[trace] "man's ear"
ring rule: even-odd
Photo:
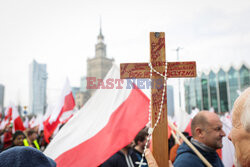
[[[195,129],[196,135],[197,136],[200,138],[204,137],[203,136],[203,132],[201,128],[200,127],[196,127]]]

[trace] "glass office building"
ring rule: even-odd
[[[46,97],[47,81],[48,75],[46,69],[46,64],[40,64],[33,60],[33,61],[30,65],[29,71],[30,73],[29,91],[30,89],[29,95],[30,93],[29,100],[29,110],[31,114],[36,114],[34,115],[40,114],[44,114],[44,113],[46,109]]]
[[[201,110],[208,110],[212,108],[218,113],[223,113],[232,110],[233,105],[240,92],[250,86],[250,70],[248,66],[243,64],[238,68],[231,67],[227,70],[220,68],[218,72],[211,71],[208,73],[201,72],[203,73],[195,78],[188,79],[184,81],[186,110],[190,113],[193,107],[197,107]]]

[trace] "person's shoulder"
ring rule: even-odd
[[[113,155],[102,164],[101,167],[116,167],[119,163],[121,160],[122,156],[120,152],[118,152]]]
[[[178,155],[177,156],[175,160],[173,165],[175,166],[173,167],[178,167],[193,166],[197,167],[202,166],[204,166],[202,162],[196,155],[191,152],[184,152]]]

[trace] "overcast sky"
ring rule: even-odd
[[[0,83],[5,85],[5,105],[9,104],[9,100],[24,105],[28,105],[29,93],[29,65],[34,58],[38,63],[47,64],[48,79],[47,86],[48,101],[53,102],[60,92],[66,77],[68,77],[72,86],[79,86],[81,77],[86,75],[86,64],[87,58],[92,58],[95,54],[95,46],[100,27],[100,15],[102,19],[102,30],[107,46],[107,57],[114,58],[117,65],[123,62],[149,62],[149,32],[165,32],[166,36],[166,57],[168,61],[176,61],[176,53],[174,50],[179,46],[183,48],[179,53],[181,61],[196,61],[198,70],[218,69],[221,66],[226,68],[232,65],[238,66],[242,63],[246,63],[250,66],[250,0],[208,0],[204,1],[196,0],[125,0],[125,1],[113,0],[0,0]],[[176,80],[172,79],[167,82],[176,85]]]

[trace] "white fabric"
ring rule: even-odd
[[[54,105],[50,104],[48,104],[45,114],[43,117],[43,121],[46,121],[49,117],[54,109],[55,108]]]
[[[192,120],[199,111],[198,107],[197,109],[196,107],[195,109],[191,111],[190,118],[191,116]]]
[[[95,135],[107,124],[109,119],[111,115],[124,101],[129,95],[132,89],[126,89],[126,79],[122,85],[123,89],[116,89],[116,83],[114,89],[98,89],[88,102],[86,103],[84,107],[80,109],[58,133],[46,149],[44,153],[51,158],[56,159],[59,155],[68,150],[74,147],[87,140]],[[114,64],[104,80],[108,78],[119,79],[120,77],[120,69],[116,66]],[[81,130],[76,130],[81,127]]]
[[[178,128],[181,132],[185,131],[185,130],[187,127],[191,119],[191,117],[186,111],[182,111],[180,108],[180,110],[176,110],[175,117],[176,123]]]
[[[36,119],[34,115],[29,122],[29,127],[32,128],[34,127],[35,119]]]
[[[25,128],[28,128],[29,126],[29,120],[27,116],[25,118],[24,124],[23,122]]]
[[[234,163],[233,164],[235,150],[233,145],[231,141],[229,140],[227,136],[228,136],[230,132],[232,127],[232,123],[230,117],[226,115],[221,117],[221,120],[223,124],[223,129],[226,134],[225,138],[224,136],[222,143],[223,141],[222,156],[222,161],[225,167],[232,167]]]
[[[17,107],[13,106],[12,107],[12,118],[13,122],[16,118],[20,117],[18,112]]]
[[[62,92],[57,103],[56,104],[56,105],[53,111],[52,112],[51,116],[49,120],[50,124],[51,123],[57,120],[58,117],[61,111],[64,104],[65,98],[65,96],[69,95],[71,93],[71,89],[68,78],[67,78],[65,82],[64,86],[62,90]]]

